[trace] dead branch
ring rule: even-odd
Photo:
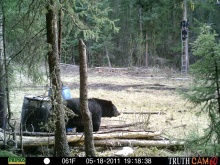
[[[132,123],[120,125],[114,125],[104,126],[100,126],[100,128],[105,129],[116,128],[120,128],[134,126],[139,125],[145,123],[143,122],[135,122],[137,123]]]
[[[128,131],[126,132],[132,131],[130,129],[126,128],[114,128],[112,129],[108,130],[110,129],[108,129],[101,131],[96,132],[96,134],[102,134],[109,133],[119,131],[123,132],[121,131]]]
[[[183,125],[175,126],[174,126],[170,128],[171,127],[163,129],[163,131],[167,129],[172,129],[182,127],[186,127],[188,125],[185,124],[181,124]]]
[[[163,115],[167,113],[162,112],[134,112],[124,111],[126,112],[122,112],[122,114],[154,114]]]
[[[128,70],[128,68],[119,68],[105,67],[95,67],[95,69],[101,70],[99,69],[108,70]]]

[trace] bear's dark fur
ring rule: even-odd
[[[119,112],[117,109],[114,104],[110,101],[101,99],[93,98],[92,99],[88,99],[88,104],[89,110],[91,113],[92,120],[93,126],[93,131],[95,132],[99,131],[99,129],[101,122],[101,117],[115,117],[121,114]],[[75,116],[69,119],[67,123],[66,128],[71,128],[76,127],[76,132],[84,132],[84,128],[81,114],[80,113],[80,99],[78,98],[73,98],[66,100],[66,106],[70,109],[76,114],[79,116]]]

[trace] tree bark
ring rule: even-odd
[[[67,140],[66,133],[64,116],[64,107],[62,99],[61,90],[62,86],[61,84],[59,60],[58,41],[57,17],[56,14],[55,8],[56,8],[54,0],[50,0],[50,2],[47,6],[46,22],[47,34],[47,41],[50,47],[48,53],[49,74],[52,87],[52,91],[51,98],[53,112],[54,110],[56,114],[56,121],[55,126],[56,124],[55,135],[55,145],[54,156],[62,157],[69,156],[70,152]]]
[[[148,34],[146,30],[146,49],[145,62],[146,62],[145,65],[147,68],[149,64],[148,63],[149,59],[148,61],[149,57],[148,50],[149,49],[148,40]]]
[[[61,55],[62,41],[62,7],[60,7],[58,15],[59,19],[58,20],[58,42],[59,56],[59,61],[61,61]],[[62,0],[59,0],[60,4],[62,3]]]
[[[105,46],[106,58],[107,58],[108,66],[111,67],[111,62],[110,61],[109,54],[107,46]]]
[[[142,19],[143,9],[142,5],[140,5],[138,10],[139,18],[139,37],[138,42],[139,40],[138,45],[138,66],[141,66],[142,64],[142,60],[143,46],[142,44],[143,40],[143,21]]]
[[[0,128],[5,128],[6,120],[7,109],[6,96],[5,72],[4,57],[4,46],[3,29],[3,4],[2,0],[0,2]]]
[[[87,157],[95,157],[95,149],[94,145],[93,136],[92,131],[93,133],[93,127],[92,123],[91,114],[88,108],[88,100],[87,95],[88,91],[87,86],[87,72],[86,47],[82,40],[80,38],[79,41],[79,48],[80,66],[80,109],[82,116],[84,127],[85,141],[84,139],[85,148],[85,152]]]

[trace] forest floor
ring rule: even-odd
[[[188,75],[182,75],[178,72],[172,69],[142,68],[137,68],[115,68],[111,69],[105,68],[88,68],[88,97],[91,98],[95,97],[112,101],[121,113],[121,115],[117,117],[107,118],[102,118],[101,126],[112,125],[127,124],[129,123],[142,122],[146,123],[149,114],[138,114],[138,112],[161,112],[150,116],[149,124],[145,124],[132,126],[132,129],[141,129],[153,131],[161,131],[163,136],[172,140],[176,140],[185,139],[197,132],[202,135],[203,129],[207,127],[208,125],[207,115],[205,114],[198,116],[195,114],[201,109],[198,107],[192,108],[192,105],[181,97],[178,90],[187,91],[192,82],[192,78]],[[14,119],[19,121],[22,108],[23,99],[25,95],[48,95],[48,84],[33,86],[26,82],[22,82],[22,84],[19,88],[15,88],[11,94],[11,103],[14,114]],[[78,66],[68,65],[61,65],[62,71],[61,73],[63,85],[69,86],[72,97],[79,97],[79,70]],[[144,148],[139,147],[135,149],[133,156],[190,156],[194,154],[185,148],[180,151],[174,151],[167,148],[148,147]],[[100,149],[97,149],[99,156],[114,156],[114,152],[119,149],[110,147],[104,150]],[[74,148],[72,153],[83,156],[83,152],[82,148]],[[134,114],[123,114],[123,112],[134,112]]]

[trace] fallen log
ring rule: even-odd
[[[112,128],[114,129],[110,129],[102,130],[95,133],[98,134],[104,134],[114,132],[121,131],[119,132],[124,131],[128,131],[126,132],[132,131],[128,128]]]
[[[148,139],[148,138],[161,135],[161,132],[119,132],[121,133],[117,133],[99,134],[95,134],[94,132],[93,136],[94,140],[99,140],[108,139],[106,140],[113,139]],[[41,146],[46,145],[50,145],[54,144],[54,136],[48,137],[38,137],[22,136],[22,143],[23,147]],[[67,135],[67,140],[69,143],[72,142],[84,142],[84,137],[83,133],[78,133],[74,135]],[[1,140],[0,142],[0,146],[3,146],[3,142]],[[18,141],[18,146],[21,146],[20,141]],[[19,139],[18,137],[17,139]]]
[[[102,70],[102,69],[105,70],[128,70],[128,68],[119,68],[105,67],[95,67],[95,69]]]
[[[184,142],[173,141],[165,140],[132,140],[122,139],[124,140],[118,139],[114,139],[110,140],[98,140],[94,141],[94,144],[97,146],[113,146],[131,146],[135,147],[137,146],[141,147],[152,146],[162,147],[175,146],[180,146],[184,145]]]
[[[157,136],[161,135],[161,132],[118,132],[120,133],[116,133],[102,134],[93,134],[93,136],[95,140],[106,139],[111,139],[115,138],[120,139],[145,139],[150,137]]]
[[[22,136],[54,136],[55,135],[54,132],[49,133],[51,132],[31,132],[23,131],[22,134]],[[2,133],[8,134],[6,135],[11,135],[14,133],[9,131],[4,131],[0,130],[0,133],[1,131],[0,136],[1,134]],[[16,135],[20,136],[21,132],[19,131],[20,132],[16,131],[15,130]]]
[[[112,139],[110,140],[95,140],[94,143],[95,146],[115,147],[123,146],[144,147],[154,146],[161,147],[181,146],[185,145],[184,144],[184,142],[165,140],[143,140],[125,139]],[[83,143],[79,143],[76,145],[83,145]],[[75,145],[77,144],[70,143],[70,145]]]
[[[115,132],[124,132],[122,131],[126,132],[124,131],[129,132],[156,132],[154,131],[141,129],[137,129],[133,130],[135,129],[125,128],[113,128],[109,129],[103,130],[96,132],[96,134],[101,134]]]
[[[120,131],[120,132],[124,131],[131,132],[156,132],[154,131],[140,129],[138,130],[133,130],[129,128],[125,128],[123,127],[135,126],[133,125],[143,124],[143,122],[138,122],[136,123],[127,124],[119,125],[104,126],[100,126],[100,131],[96,132],[95,133],[95,134],[99,134],[115,132]],[[22,134],[24,136],[54,136],[54,132],[31,132],[23,131]],[[7,134],[12,134],[12,132],[2,130],[1,128],[0,131],[1,132]],[[67,135],[75,135],[79,133],[73,132],[68,132]],[[16,131],[16,135],[20,135],[20,132]],[[81,134],[80,132],[79,134]]]
[[[46,137],[50,136],[54,136],[55,135],[54,132],[48,133],[50,132],[28,132],[24,131],[22,132],[23,136],[48,136]],[[20,135],[20,132],[15,133],[18,135]]]

